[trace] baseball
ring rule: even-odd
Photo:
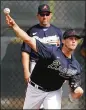
[[[10,9],[9,8],[5,8],[4,11],[5,14],[9,14],[10,13]]]

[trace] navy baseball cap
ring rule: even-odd
[[[50,7],[46,4],[41,4],[43,5],[39,5],[38,10],[38,12],[39,14],[43,12],[50,12],[51,14]]]
[[[78,34],[74,29],[69,29],[65,31],[63,35],[63,39],[65,39],[73,36],[79,39],[83,38],[79,35]]]

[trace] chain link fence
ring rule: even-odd
[[[77,29],[81,34],[84,28],[85,18],[85,8],[86,2],[84,1],[21,1],[17,0],[19,1],[1,1],[1,109],[22,109],[24,101],[26,86],[24,80],[23,70],[22,66],[21,57],[21,51],[20,51],[22,40],[15,38],[15,35],[13,31],[6,25],[5,21],[5,17],[3,13],[3,9],[8,6],[11,10],[11,16],[14,18],[18,25],[22,27],[25,31],[30,27],[35,24],[39,22],[38,21],[36,18],[37,10],[39,5],[45,3],[47,3],[50,7],[52,11],[53,15],[51,22],[53,24],[58,27],[62,29],[62,31],[63,31],[68,28],[72,28]],[[67,84],[66,82],[63,86],[62,108],[63,109],[85,109],[85,95],[83,95],[80,99],[73,103],[70,102],[68,96],[69,92],[69,88]],[[81,63],[82,67],[82,86],[85,91],[85,71],[86,73],[85,66],[85,59],[81,56],[80,52],[80,48],[82,41],[81,41],[75,53],[75,55],[78,61]]]

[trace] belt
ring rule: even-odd
[[[45,89],[42,87],[38,85],[31,81],[29,83],[34,87],[43,91],[48,92],[50,91],[46,89]]]

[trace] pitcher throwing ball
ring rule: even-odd
[[[11,17],[10,15],[6,15],[6,21],[9,27],[10,26],[16,34],[16,36],[20,38],[25,42],[38,54],[39,58],[39,60],[34,69],[32,75],[31,73],[30,81],[28,84],[27,93],[26,91],[26,96],[25,100],[29,102],[25,103],[29,106],[24,105],[23,109],[39,109],[41,104],[43,103],[44,109],[61,109],[61,88],[65,80],[67,80],[71,89],[71,95],[73,99],[77,99],[81,97],[83,93],[83,89],[81,87],[81,77],[80,79],[81,73],[81,67],[77,60],[75,58],[72,53],[73,53],[76,48],[78,44],[78,41],[82,38],[72,29],[70,29],[64,32],[62,41],[63,45],[61,48],[56,46],[57,45],[51,46],[53,45],[48,46],[47,44],[42,43],[36,39],[31,37],[19,27]],[[44,70],[45,70],[45,72],[41,71]],[[35,70],[36,68],[36,72]]]

